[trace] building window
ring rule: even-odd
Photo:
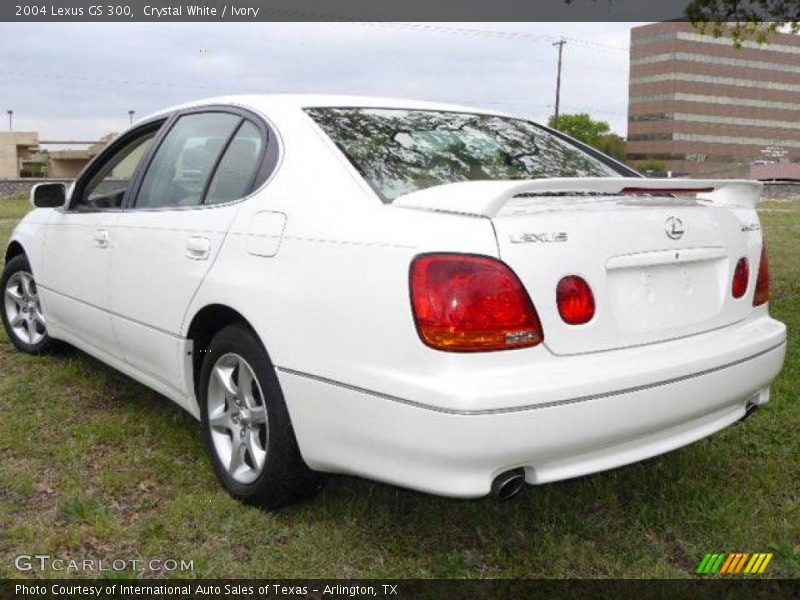
[[[793,73],[800,73],[800,66],[789,64],[725,57],[684,52],[669,52],[632,59],[629,63],[633,66],[645,65],[673,61],[695,62],[745,68],[763,69],[773,71]]]
[[[648,133],[646,134],[632,134],[628,135],[628,141],[645,141],[668,140],[673,140],[673,133]]]
[[[726,105],[745,106],[750,107],[786,110],[796,110],[800,109],[800,103],[795,103],[761,100],[723,96],[716,96],[697,94],[675,93],[673,94],[665,94],[634,96],[630,97],[630,104],[652,102],[679,101]]]
[[[675,141],[679,141],[705,143],[714,143],[744,145],[765,146],[774,146],[800,148],[800,140],[775,139],[767,138],[756,138],[732,136],[697,134],[674,133],[673,138]]]
[[[631,78],[630,83],[632,85],[680,81],[698,83],[705,83],[719,85],[728,85],[737,87],[776,90],[785,91],[800,92],[800,85],[780,82],[769,80],[762,80],[744,79],[729,77],[723,77],[685,73],[664,73],[654,75],[637,77]]]
[[[673,120],[674,116],[672,113],[644,113],[646,114],[630,115],[629,118],[629,122],[649,122],[664,121]]]

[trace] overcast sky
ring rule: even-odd
[[[453,102],[505,111],[543,121],[553,112],[557,51],[552,42],[565,36],[561,112],[587,112],[610,123],[617,133],[626,133],[629,30],[637,23],[463,23],[441,24],[319,23],[134,23],[68,24],[0,23],[0,117],[13,108],[15,130],[39,131],[44,140],[95,139],[111,131],[120,131],[128,126],[128,110],[135,110],[138,117],[191,99],[236,93],[311,92],[382,95]],[[7,121],[0,121],[0,130],[7,129]]]

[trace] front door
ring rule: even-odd
[[[47,314],[48,326],[54,336],[72,339],[105,353],[115,354],[116,344],[112,328],[109,304],[109,278],[111,258],[115,243],[113,232],[129,187],[160,126],[160,122],[146,125],[116,141],[94,161],[77,182],[65,209],[56,211],[44,233],[44,249],[41,273],[37,273],[37,282]]]

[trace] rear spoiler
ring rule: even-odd
[[[763,184],[757,181],[740,180],[619,178],[588,177],[584,178],[560,178],[524,180],[471,181],[440,185],[401,196],[393,201],[393,205],[399,207],[489,217],[496,217],[505,205],[518,195],[545,196],[573,193],[578,194],[620,195],[662,195],[667,194],[694,195],[705,204],[736,208],[756,208],[762,195]]]

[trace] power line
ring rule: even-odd
[[[325,21],[329,23],[357,26],[416,30],[437,33],[472,36],[490,37],[511,39],[555,41],[559,39],[565,39],[573,43],[590,47],[602,51],[611,51],[626,54],[630,51],[628,47],[617,46],[583,39],[572,36],[516,31],[481,29],[440,25],[412,22],[378,22],[351,20],[345,19],[331,14],[313,13],[291,10],[266,8],[265,13],[285,18],[290,17],[294,21],[303,23]]]
[[[324,17],[333,23],[346,25],[395,29],[406,29],[427,32],[480,37],[489,37],[511,39],[553,41],[564,39],[576,44],[587,46],[597,49],[608,50],[621,53],[629,53],[629,48],[584,39],[572,36],[519,31],[513,31],[450,26],[434,24],[410,22],[386,22],[350,21],[326,15],[315,14],[298,11],[291,11],[272,9],[267,9],[267,12],[285,17],[290,16],[314,21]]]
[[[530,32],[480,29],[415,23],[373,22],[365,22],[357,21],[348,23],[349,25],[417,30],[426,32],[468,36],[541,41],[557,41],[563,39],[572,43],[602,50],[607,50],[626,54],[630,51],[628,47],[617,46],[588,40],[571,36]]]
[[[414,22],[376,22],[355,20],[328,13],[312,13],[301,11],[262,7],[265,14],[281,17],[287,21],[302,22],[321,22],[352,25],[359,25],[371,27],[383,27],[404,28],[465,35],[479,35],[512,39],[536,39],[555,40],[563,38],[574,43],[590,46],[595,48],[627,53],[629,48],[580,39],[572,36],[545,34],[528,32],[479,29],[438,25]]]

